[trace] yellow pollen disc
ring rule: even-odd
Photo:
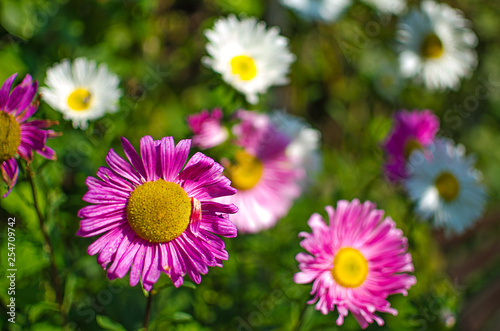
[[[154,182],[147,182],[139,186],[131,193],[126,209],[129,224],[138,236],[150,242],[159,243],[171,241],[182,234],[189,224],[191,212],[191,201],[184,189],[177,184],[160,179]]]
[[[368,263],[362,254],[356,249],[349,247],[344,247],[338,251],[334,258],[334,266],[331,272],[334,279],[339,285],[348,288],[354,288],[360,286],[365,280],[368,274]]]
[[[0,163],[8,160],[14,157],[21,142],[21,130],[19,124],[13,116],[6,113],[0,110]]]
[[[240,150],[235,153],[235,163],[230,165],[226,169],[226,174],[231,181],[234,188],[241,191],[248,190],[254,187],[259,181],[262,175],[263,170],[263,166],[261,161],[253,156],[252,156],[244,151]]]
[[[247,81],[253,79],[256,75],[257,71],[254,60],[250,57],[245,55],[240,55],[232,58],[230,62],[233,75],[239,75],[241,80]]]
[[[455,176],[448,172],[443,172],[436,178],[435,182],[435,186],[439,194],[444,200],[449,201],[453,201],[458,195],[460,187],[459,183]]]
[[[404,153],[405,159],[408,159],[413,151],[422,149],[422,145],[416,139],[412,139],[407,141],[404,147]]]
[[[72,92],[69,96],[67,101],[70,108],[77,111],[81,111],[86,110],[90,107],[91,99],[92,95],[89,91],[85,89],[79,88]]]
[[[425,38],[422,44],[421,49],[421,55],[426,58],[435,59],[439,58],[443,55],[444,50],[442,42],[439,37],[435,34],[430,34],[425,37]]]

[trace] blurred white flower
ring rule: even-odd
[[[41,87],[42,98],[53,108],[61,112],[66,120],[72,120],[75,128],[85,129],[88,125],[88,121],[100,118],[108,112],[111,113],[118,111],[118,102],[123,92],[119,89],[119,77],[108,71],[106,64],[101,64],[97,66],[95,61],[90,61],[85,58],[76,58],[71,66],[69,59],[65,59],[47,70],[45,82],[47,87]]]
[[[454,232],[460,234],[482,215],[486,199],[485,191],[479,181],[481,173],[474,168],[475,158],[465,156],[465,149],[462,145],[454,146],[453,142],[445,139],[437,139],[435,143],[428,148],[429,155],[422,151],[415,151],[411,154],[408,165],[409,177],[403,182],[412,200],[416,202],[416,211],[422,218],[432,219],[435,226],[444,228],[448,232]]]
[[[361,0],[364,2],[368,5],[372,7],[377,11],[381,13],[392,14],[398,15],[402,13],[407,9],[406,0]]]
[[[464,17],[462,12],[452,8],[446,4],[432,1],[423,1],[420,10],[413,9],[399,24],[398,37],[400,44],[400,52],[399,56],[401,73],[404,77],[413,78],[418,82],[422,82],[426,88],[433,90],[456,89],[460,86],[460,79],[471,75],[477,64],[477,55],[474,48],[477,44],[477,37],[470,28],[471,22]]]
[[[333,22],[338,21],[343,14],[352,3],[352,0],[280,0],[283,5],[291,9],[304,18],[311,20],[317,20],[327,22]]]

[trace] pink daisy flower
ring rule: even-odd
[[[222,267],[222,261],[228,259],[228,254],[224,247],[224,242],[217,235],[234,238],[238,232],[227,216],[237,212],[236,205],[214,202],[214,198],[233,194],[237,191],[230,186],[230,181],[222,175],[223,167],[201,153],[196,153],[185,165],[191,145],[191,140],[182,140],[175,146],[173,138],[169,136],[155,142],[149,135],[140,140],[140,156],[127,139],[122,138],[122,144],[128,163],[111,148],[105,160],[110,168],[102,167],[97,172],[98,179],[89,176],[86,181],[89,190],[82,199],[92,204],[81,209],[77,215],[82,218],[77,236],[87,237],[104,234],[87,249],[89,255],[98,254],[97,262],[105,269],[110,280],[124,277],[130,269],[130,285],[135,286],[140,280],[145,290],[150,291],[163,272],[169,276],[176,287],[183,285],[183,278],[187,273],[196,284],[201,282],[201,274],[207,274],[209,265]]]
[[[38,102],[33,102],[34,97],[37,92],[38,84],[30,75],[26,75],[22,82],[11,91],[11,87],[17,75],[18,74],[14,74],[5,81],[0,89],[0,157],[2,177],[8,187],[7,191],[3,196],[4,198],[8,196],[17,181],[19,173],[19,167],[15,157],[18,156],[30,163],[33,159],[33,150],[45,158],[55,160],[56,156],[54,151],[50,148],[46,146],[46,140],[59,135],[51,130],[43,130],[58,123],[57,121],[43,120],[35,120],[27,121],[37,110],[38,106]]]
[[[407,251],[407,240],[390,217],[383,218],[384,211],[375,209],[375,205],[368,201],[362,204],[356,199],[351,202],[345,201],[338,201],[336,212],[330,205],[325,208],[329,216],[329,225],[325,224],[321,215],[314,213],[308,221],[313,233],[301,232],[299,236],[304,238],[300,245],[311,254],[299,253],[296,257],[301,271],[294,275],[294,281],[299,284],[313,282],[312,291],[313,298],[307,303],[312,304],[316,302],[316,309],[326,315],[330,311],[338,310],[337,325],[341,325],[350,310],[363,329],[375,320],[380,326],[384,323],[383,319],[375,314],[376,311],[397,315],[397,312],[386,299],[391,294],[400,293],[406,296],[409,288],[416,283],[416,278],[405,273],[414,271],[411,255]]]
[[[233,132],[237,138],[236,143],[241,149],[237,151],[233,161],[224,160],[227,175],[238,192],[234,196],[222,198],[223,202],[236,204],[241,211],[232,219],[240,232],[253,233],[269,228],[275,225],[279,219],[287,214],[294,200],[300,193],[301,189],[299,183],[300,175],[304,173],[299,171],[286,154],[285,150],[292,140],[273,125],[267,115],[249,111],[239,110],[236,116],[242,121],[233,127]]]
[[[206,110],[204,110],[199,113],[188,116],[187,121],[189,127],[194,134],[192,140],[194,145],[202,149],[208,149],[219,145],[228,139],[228,132],[226,128],[221,125],[221,121],[223,114],[221,109],[216,108],[211,113]]]
[[[435,136],[439,129],[439,120],[430,110],[418,111],[419,110],[409,111],[403,110],[397,112],[394,117],[395,122],[392,130],[383,146],[387,155],[387,162],[385,165],[385,172],[388,179],[393,183],[408,177],[406,166],[406,162],[413,151],[422,149],[430,145],[433,141]]]

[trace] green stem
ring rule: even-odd
[[[152,303],[153,293],[153,289],[151,289],[148,296],[146,306],[143,323],[143,331],[147,331],[151,313]]]
[[[295,331],[299,331],[301,329],[303,321],[303,318],[306,310],[308,306],[307,302],[305,302],[302,308],[296,325],[294,329]]]
[[[38,216],[40,228],[43,236],[44,242],[44,246],[43,244],[44,251],[48,254],[50,263],[52,280],[57,302],[59,306],[59,310],[63,321],[63,325],[67,325],[67,317],[65,313],[62,308],[63,302],[62,288],[61,283],[58,271],[55,262],[54,254],[49,234],[45,225],[45,219],[42,213],[38,202],[34,180],[35,175],[31,169],[27,165],[28,176],[27,176],[31,187],[33,198],[34,207]]]
[[[415,220],[416,222],[414,215],[415,203],[411,202],[407,205],[406,212],[402,221],[406,226],[406,236],[408,240],[408,244],[410,247],[414,246],[414,237],[413,239]]]
[[[369,180],[363,188],[363,191],[359,193],[362,198],[362,200],[366,200],[368,197],[369,192],[375,183],[379,180],[380,176],[381,175],[377,173]]]

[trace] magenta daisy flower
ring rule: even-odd
[[[408,177],[406,169],[406,162],[413,151],[422,149],[430,145],[433,141],[435,136],[439,129],[439,120],[430,110],[418,111],[417,110],[411,111],[402,110],[397,112],[394,117],[395,122],[392,130],[383,146],[387,155],[387,162],[385,165],[385,172],[387,177],[392,183]]]
[[[416,283],[416,278],[405,273],[414,271],[411,256],[407,251],[407,240],[390,217],[383,218],[384,212],[376,209],[374,204],[368,201],[362,204],[356,199],[351,202],[345,201],[338,201],[336,212],[330,205],[325,208],[329,216],[329,225],[325,224],[321,215],[314,213],[308,221],[313,233],[302,232],[299,236],[304,238],[300,245],[312,255],[300,253],[296,256],[301,271],[294,275],[294,281],[299,284],[313,282],[312,291],[313,299],[307,302],[311,304],[316,302],[316,309],[326,315],[330,311],[338,310],[337,325],[341,325],[350,310],[363,329],[375,320],[379,325],[383,325],[383,319],[375,314],[376,311],[397,315],[397,312],[386,299],[391,294],[399,293],[406,295],[409,288]]]
[[[214,109],[211,113],[205,110],[199,113],[188,116],[187,120],[189,128],[190,128],[194,135],[192,139],[194,145],[202,149],[208,149],[217,146],[225,141],[228,137],[228,132],[226,128],[221,125],[221,120],[223,115],[221,109]]]
[[[33,102],[34,97],[37,92],[38,84],[30,75],[26,75],[22,82],[11,91],[12,84],[18,74],[14,74],[5,81],[0,89],[0,157],[2,177],[8,187],[7,191],[3,196],[4,198],[8,196],[17,181],[19,173],[19,167],[15,157],[18,156],[30,163],[33,159],[33,150],[45,158],[54,160],[56,157],[55,152],[50,148],[46,146],[46,139],[59,135],[51,130],[44,130],[53,125],[58,124],[56,121],[44,120],[36,120],[26,121],[38,110],[38,102]]]
[[[305,172],[299,170],[285,153],[286,147],[291,143],[291,139],[273,125],[268,116],[249,111],[239,110],[236,116],[242,121],[233,127],[233,132],[237,138],[236,145],[242,148],[236,152],[233,161],[225,160],[226,173],[233,185],[238,191],[234,196],[223,198],[223,202],[236,204],[240,210],[232,219],[240,232],[254,233],[274,226],[280,218],[286,215],[291,206],[293,201],[300,193],[301,189],[299,183],[300,176]]]
[[[185,165],[191,145],[191,140],[182,140],[175,146],[173,138],[168,137],[155,141],[148,135],[140,140],[140,156],[128,141],[122,137],[122,144],[128,163],[111,148],[105,160],[110,168],[102,167],[97,172],[98,179],[88,176],[86,183],[89,189],[82,200],[93,204],[80,209],[78,216],[82,218],[77,236],[88,237],[103,234],[99,239],[89,246],[87,251],[89,255],[98,254],[97,262],[107,271],[108,279],[122,278],[130,271],[130,285],[135,286],[140,280],[145,290],[150,291],[163,272],[169,276],[176,287],[183,285],[183,278],[187,273],[196,284],[201,282],[201,274],[207,274],[209,265],[222,267],[222,261],[229,258],[223,242],[218,236],[236,237],[236,228],[227,215],[238,212],[236,205],[214,202],[214,198],[235,194],[236,190],[230,186],[230,181],[222,175],[223,167],[212,159],[198,152]]]

